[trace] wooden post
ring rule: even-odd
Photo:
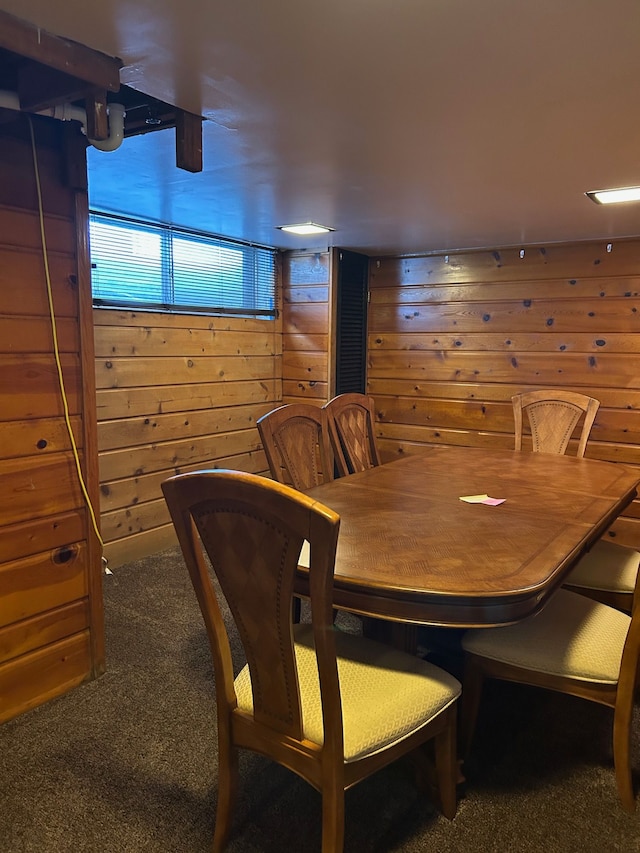
[[[203,166],[202,155],[202,117],[197,115],[180,110],[176,110],[176,163],[177,167],[194,173],[202,171]]]

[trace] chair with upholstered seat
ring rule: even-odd
[[[472,740],[484,679],[493,678],[544,688],[584,698],[613,708],[613,749],[616,783],[621,802],[625,810],[632,812],[635,808],[630,752],[630,739],[640,646],[640,606],[636,606],[632,617],[616,609],[561,588],[540,613],[512,626],[470,630],[462,638],[465,660],[463,687],[461,735],[463,754],[468,754]]]
[[[344,476],[380,465],[381,461],[376,442],[374,429],[375,421],[374,401],[372,397],[358,393],[345,393],[334,397],[323,406],[328,415],[331,442],[339,475]]]
[[[259,418],[256,424],[261,438],[271,475],[278,482],[290,485],[302,491],[333,479],[333,456],[330,443],[328,421],[326,413],[321,407],[303,403],[282,405]]]
[[[340,519],[336,513],[306,495],[270,479],[234,471],[204,471],[172,477],[162,486],[206,626],[215,672],[219,757],[217,810],[213,849],[221,852],[229,836],[238,778],[239,749],[255,750],[295,772],[322,793],[322,853],[341,853],[344,839],[344,797],[346,789],[408,752],[430,762],[424,747],[431,740],[435,750],[435,774],[442,812],[451,819],[455,815],[457,767],[455,744],[456,707],[461,685],[454,677],[426,661],[363,637],[335,630],[332,621],[333,574]],[[291,601],[301,548],[306,540],[310,549],[310,624],[291,624]],[[248,663],[235,677],[230,644],[215,585],[208,569],[205,552],[230,610]]]
[[[530,423],[532,447],[534,452],[564,454],[577,425],[584,414],[576,452],[578,458],[583,458],[594,421],[600,404],[598,400],[576,392],[557,390],[539,390],[516,395],[512,397],[515,426],[515,450],[521,450],[523,441],[523,414]],[[593,546],[588,554],[580,560],[565,580],[565,586],[572,590],[630,613],[640,560],[640,553],[634,549],[601,539]]]
[[[640,552],[632,548],[614,543],[607,540],[599,540],[584,557],[582,557],[566,578],[563,585],[566,588],[631,614],[634,595],[634,589],[639,572],[640,560]]]

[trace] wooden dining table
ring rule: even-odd
[[[399,623],[461,627],[495,626],[519,621],[539,611],[583,554],[598,540],[635,496],[640,472],[620,464],[590,459],[518,451],[432,445],[421,452],[313,488],[307,493],[340,514],[341,522],[334,578],[334,606]],[[460,497],[484,495],[505,501],[497,505],[463,502]],[[307,569],[299,567],[296,591],[304,595],[307,588]]]

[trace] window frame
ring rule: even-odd
[[[90,253],[92,301],[95,308],[107,308],[177,314],[194,314],[206,316],[232,316],[245,318],[274,319],[278,316],[277,299],[280,264],[280,252],[276,248],[238,240],[174,225],[130,217],[94,209],[89,209],[89,249]],[[92,236],[91,231],[94,224],[115,226],[148,235],[157,234],[160,239],[159,253],[160,269],[157,285],[163,298],[158,300],[101,295],[95,280],[97,267],[91,249]],[[204,247],[227,252],[237,251],[241,260],[239,273],[242,284],[234,287],[246,304],[232,306],[205,302],[206,293],[221,292],[223,281],[202,287],[203,300],[194,299],[193,304],[181,300],[176,302],[176,288],[174,240],[190,240]],[[197,273],[187,267],[180,268],[184,271],[182,290],[189,279],[197,280]],[[226,271],[223,267],[214,274],[222,279]],[[118,264],[118,259],[114,256],[113,264]],[[272,307],[262,307],[270,301]],[[122,262],[126,263],[123,252]],[[144,296],[144,287],[140,291]]]

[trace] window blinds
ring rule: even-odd
[[[93,301],[96,306],[122,307],[210,314],[227,313],[243,316],[275,317],[276,250],[242,243],[223,238],[96,212],[90,214],[90,243]]]

